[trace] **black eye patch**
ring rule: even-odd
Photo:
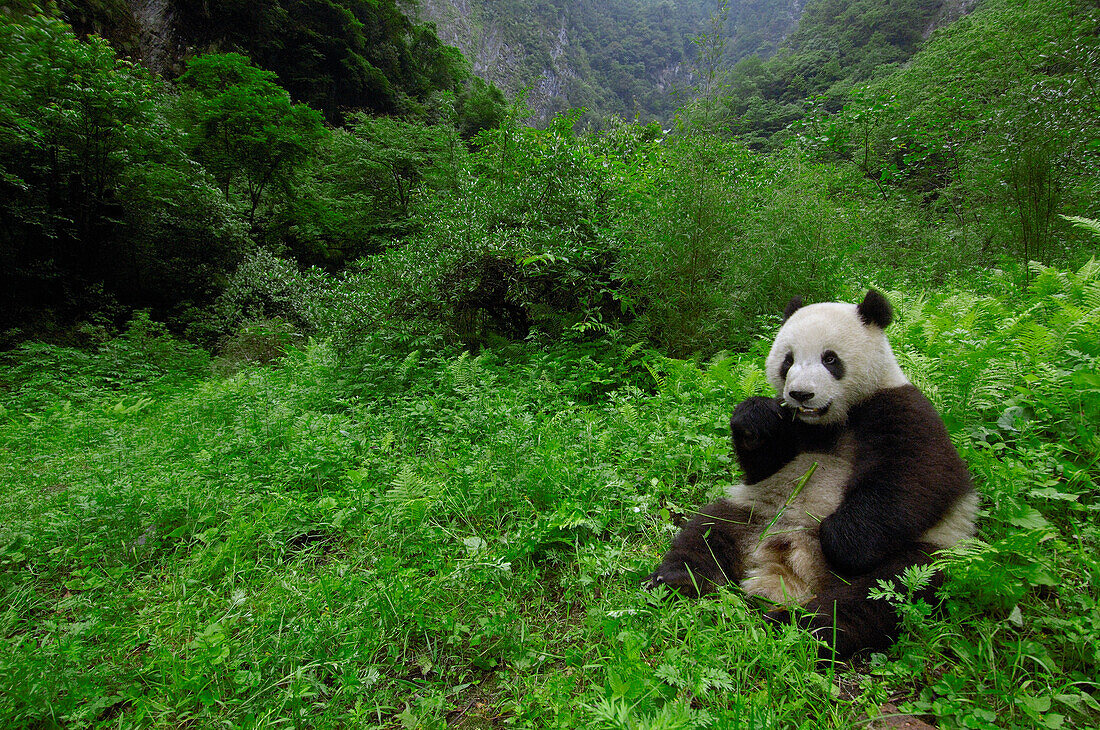
[[[793,353],[788,352],[779,369],[779,377],[785,380],[790,369],[794,362]]]
[[[834,351],[827,350],[822,353],[821,360],[822,364],[826,369],[837,381],[844,377],[846,370],[844,363]]]

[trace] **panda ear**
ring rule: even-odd
[[[892,308],[888,300],[880,292],[870,288],[863,300],[857,307],[857,313],[865,325],[873,325],[884,329],[892,322],[893,316]]]
[[[783,321],[785,322],[799,309],[803,306],[803,300],[801,296],[796,295],[791,298],[784,311],[783,316]]]

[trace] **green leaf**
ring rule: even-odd
[[[1009,523],[1018,527],[1029,529],[1040,529],[1050,526],[1048,520],[1037,510],[1033,508],[1029,508],[1023,515],[1009,519]]]

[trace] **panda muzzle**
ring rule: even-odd
[[[802,417],[817,418],[823,417],[830,409],[832,401],[831,401],[820,407],[816,408],[810,407],[803,404],[792,403],[788,401],[784,400],[784,405],[794,410],[798,416]]]

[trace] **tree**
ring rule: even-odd
[[[276,74],[253,66],[247,58],[237,53],[205,55],[191,60],[179,83],[183,91],[181,108],[194,156],[216,179],[228,202],[236,195],[243,199],[243,208],[249,225],[256,228],[256,215],[262,203],[290,194],[295,174],[326,133],[320,113],[303,104],[292,104],[288,93],[276,83]]]
[[[61,320],[123,305],[168,309],[184,298],[197,299],[217,272],[233,264],[236,238],[231,220],[209,195],[211,188],[202,170],[183,154],[179,139],[162,114],[165,96],[163,87],[140,68],[117,58],[107,42],[94,37],[83,43],[62,20],[33,10],[23,14],[0,14],[0,298],[0,328],[57,318]],[[176,237],[164,234],[187,229],[202,246],[176,247]]]
[[[300,262],[333,266],[363,255],[376,253],[420,229],[422,189],[454,185],[454,158],[463,149],[453,128],[359,114],[352,117],[347,128],[334,131],[320,147],[293,199],[280,206],[276,222],[281,228],[279,235]]]
[[[255,0],[214,3],[206,0],[174,0],[184,29],[193,45],[240,51],[260,67],[276,72],[279,84],[290,92],[292,98],[321,111],[330,123],[341,124],[349,110],[364,110],[379,114],[414,113],[436,91],[458,92],[462,83],[470,76],[469,65],[457,50],[441,43],[431,26],[413,24],[395,0]]]

